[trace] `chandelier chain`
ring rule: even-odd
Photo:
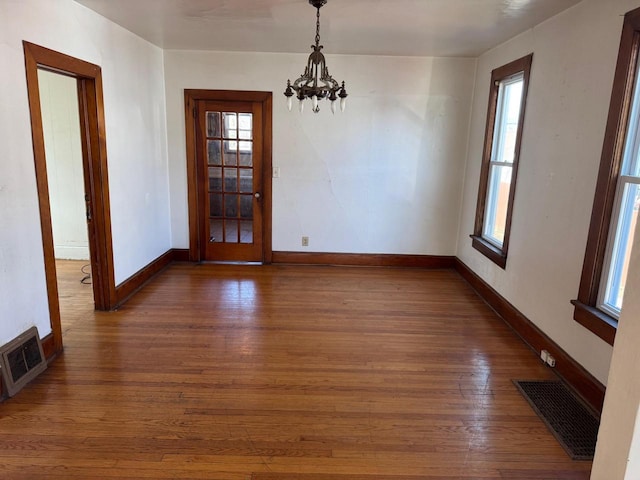
[[[319,46],[320,38],[320,7],[318,7],[317,10],[317,17],[316,32],[315,41],[316,47]]]

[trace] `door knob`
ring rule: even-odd
[[[257,191],[254,195],[255,198],[259,200],[261,198],[261,194],[258,192]]]

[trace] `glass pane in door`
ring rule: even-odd
[[[223,138],[228,139],[238,139],[237,128],[237,113],[232,113],[226,112],[222,114],[223,120]]]
[[[237,153],[238,143],[236,140],[232,141],[224,140],[224,166],[236,166],[238,162],[237,159],[238,151]]]
[[[225,243],[238,243],[238,221],[232,220],[225,220]]]
[[[209,191],[214,192],[222,192],[222,169],[217,167],[211,167],[208,169],[209,175]]]
[[[222,206],[222,194],[209,194],[210,202],[210,217],[223,217]]]
[[[224,168],[224,191],[234,193],[238,191],[238,168]]]
[[[210,243],[223,242],[223,220],[210,220],[210,231],[209,229],[210,234],[209,241]]]
[[[209,165],[218,166],[222,165],[221,142],[220,140],[207,140],[208,163]]]
[[[238,195],[233,195],[229,194],[224,196],[224,215],[227,219],[231,218],[235,219],[238,218]]]
[[[249,195],[242,195],[240,198],[240,217],[243,219],[253,219],[253,196]]]
[[[209,208],[208,214],[210,227],[209,243],[254,244],[254,208],[256,204],[254,186],[255,177],[254,164],[254,119],[252,113],[242,112],[206,111],[206,118],[206,144]]]
[[[239,165],[243,167],[253,167],[253,157],[252,148],[253,146],[251,141],[239,141],[240,148],[239,153]]]
[[[220,118],[220,112],[207,112],[207,137],[221,137]]]
[[[239,189],[240,193],[253,193],[253,169],[244,168],[240,168],[239,171],[240,178],[239,179]]]
[[[253,222],[249,221],[241,221],[240,224],[241,225],[240,240],[241,243],[248,244],[253,243]]]
[[[253,117],[251,113],[239,113],[238,116],[238,130],[240,139],[253,139]]]

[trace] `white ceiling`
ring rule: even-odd
[[[321,10],[321,37],[326,53],[423,56],[476,56],[579,2],[581,0],[330,0]],[[164,49],[308,53],[315,36],[315,9],[305,0],[75,0]]]

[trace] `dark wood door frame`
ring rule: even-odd
[[[272,92],[212,90],[200,90],[186,89],[184,93],[185,97],[185,111],[187,170],[189,225],[189,260],[193,262],[199,262],[203,260],[204,248],[200,244],[199,226],[200,222],[198,205],[205,199],[199,198],[203,195],[197,189],[198,181],[196,151],[196,142],[198,125],[196,107],[197,102],[201,100],[220,101],[261,102],[263,114],[263,189],[262,194],[263,216],[263,263],[272,263],[272,189],[271,177],[272,169]]]
[[[46,162],[38,78],[38,69],[48,70],[77,79],[80,115],[84,178],[88,224],[88,233],[95,304],[96,310],[110,310],[116,306],[116,291],[112,245],[105,130],[101,67],[43,47],[24,41],[25,62],[37,187],[38,193],[48,299],[52,332],[50,341],[45,343],[48,347],[47,357],[63,350],[56,272]]]

